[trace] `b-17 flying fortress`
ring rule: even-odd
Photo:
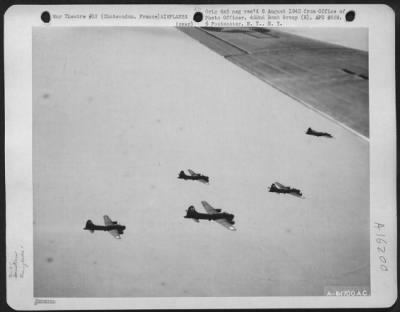
[[[289,194],[298,197],[303,197],[303,195],[299,189],[293,188],[288,186],[284,186],[284,185],[278,182],[274,182],[276,183],[272,183],[272,184],[269,188],[269,192],[274,192],[280,194]]]
[[[203,183],[209,183],[209,177],[202,174],[198,173],[195,172],[190,169],[188,169],[189,175],[186,175],[184,171],[182,169],[180,172],[178,176],[179,179],[188,180],[194,180],[199,181]]]
[[[92,233],[94,233],[94,231],[108,231],[113,237],[117,239],[121,239],[121,236],[126,228],[126,226],[121,225],[116,221],[112,221],[108,215],[104,215],[103,220],[104,218],[104,226],[99,225],[95,225],[91,220],[87,220],[84,230],[88,230]]]
[[[307,135],[310,135],[318,137],[325,137],[332,138],[334,137],[330,134],[326,132],[322,132],[314,130],[310,127],[309,127],[306,132]]]
[[[196,222],[199,222],[199,218],[200,219],[211,221],[214,221],[220,224],[230,230],[234,231],[237,229],[233,225],[235,224],[234,217],[234,215],[226,212],[222,212],[222,210],[213,208],[212,206],[205,201],[201,201],[202,204],[207,213],[200,213],[196,211],[194,206],[190,206],[187,210],[187,214],[183,217],[192,219]]]

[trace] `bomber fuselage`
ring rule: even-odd
[[[84,230],[97,231],[95,230],[102,231],[109,231],[116,230],[119,232],[123,232],[126,228],[127,227],[119,224],[105,225],[107,226],[96,225],[92,223],[88,222],[85,227]]]
[[[187,175],[182,172],[182,173],[179,174],[178,178],[186,180],[195,180],[204,182],[208,183],[209,181],[209,177],[200,174],[192,175]]]
[[[196,211],[188,211],[187,216],[186,214],[185,218],[200,219],[212,221],[211,220],[225,219],[230,222],[233,222],[234,215],[224,212],[214,214],[200,213]]]

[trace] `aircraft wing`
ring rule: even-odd
[[[214,221],[216,222],[228,229],[232,231],[236,231],[236,228],[225,219],[218,219]]]
[[[121,239],[121,237],[118,231],[118,230],[115,229],[108,232],[113,236],[113,237],[117,239]]]
[[[189,169],[188,168],[188,172],[193,176],[197,175],[198,174],[193,171],[194,170]]]
[[[232,231],[235,231],[236,229],[232,224],[225,219],[218,219],[214,221],[216,222],[228,229]],[[201,202],[208,214],[214,214],[219,213],[218,211],[205,201],[203,201]]]
[[[204,208],[208,214],[217,214],[218,212],[218,211],[205,201],[203,201],[201,202]]]
[[[291,193],[293,192],[289,193],[290,195],[301,198],[304,198],[303,195],[296,193]]]
[[[290,188],[286,186],[285,186],[282,184],[278,182],[275,182],[275,183],[279,188],[288,190]]]
[[[368,52],[308,38],[271,28],[215,28],[185,27],[179,29],[183,32],[223,57],[268,84],[293,98],[299,102],[349,130],[356,133],[365,139],[369,139],[369,93]]]
[[[106,226],[113,225],[113,222],[112,221],[108,215],[104,215],[103,220],[104,218],[104,223]]]

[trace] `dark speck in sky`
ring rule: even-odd
[[[49,93],[43,93],[42,96],[42,98],[47,99],[51,96],[50,95]]]
[[[53,262],[53,258],[51,257],[47,257],[46,260],[46,262],[50,263]]]

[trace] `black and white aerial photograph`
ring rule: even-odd
[[[39,298],[200,297],[323,296],[331,289],[351,287],[370,293],[370,196],[368,28],[326,28],[133,27],[79,27],[34,27],[32,31],[32,163],[33,195],[33,294]]]

